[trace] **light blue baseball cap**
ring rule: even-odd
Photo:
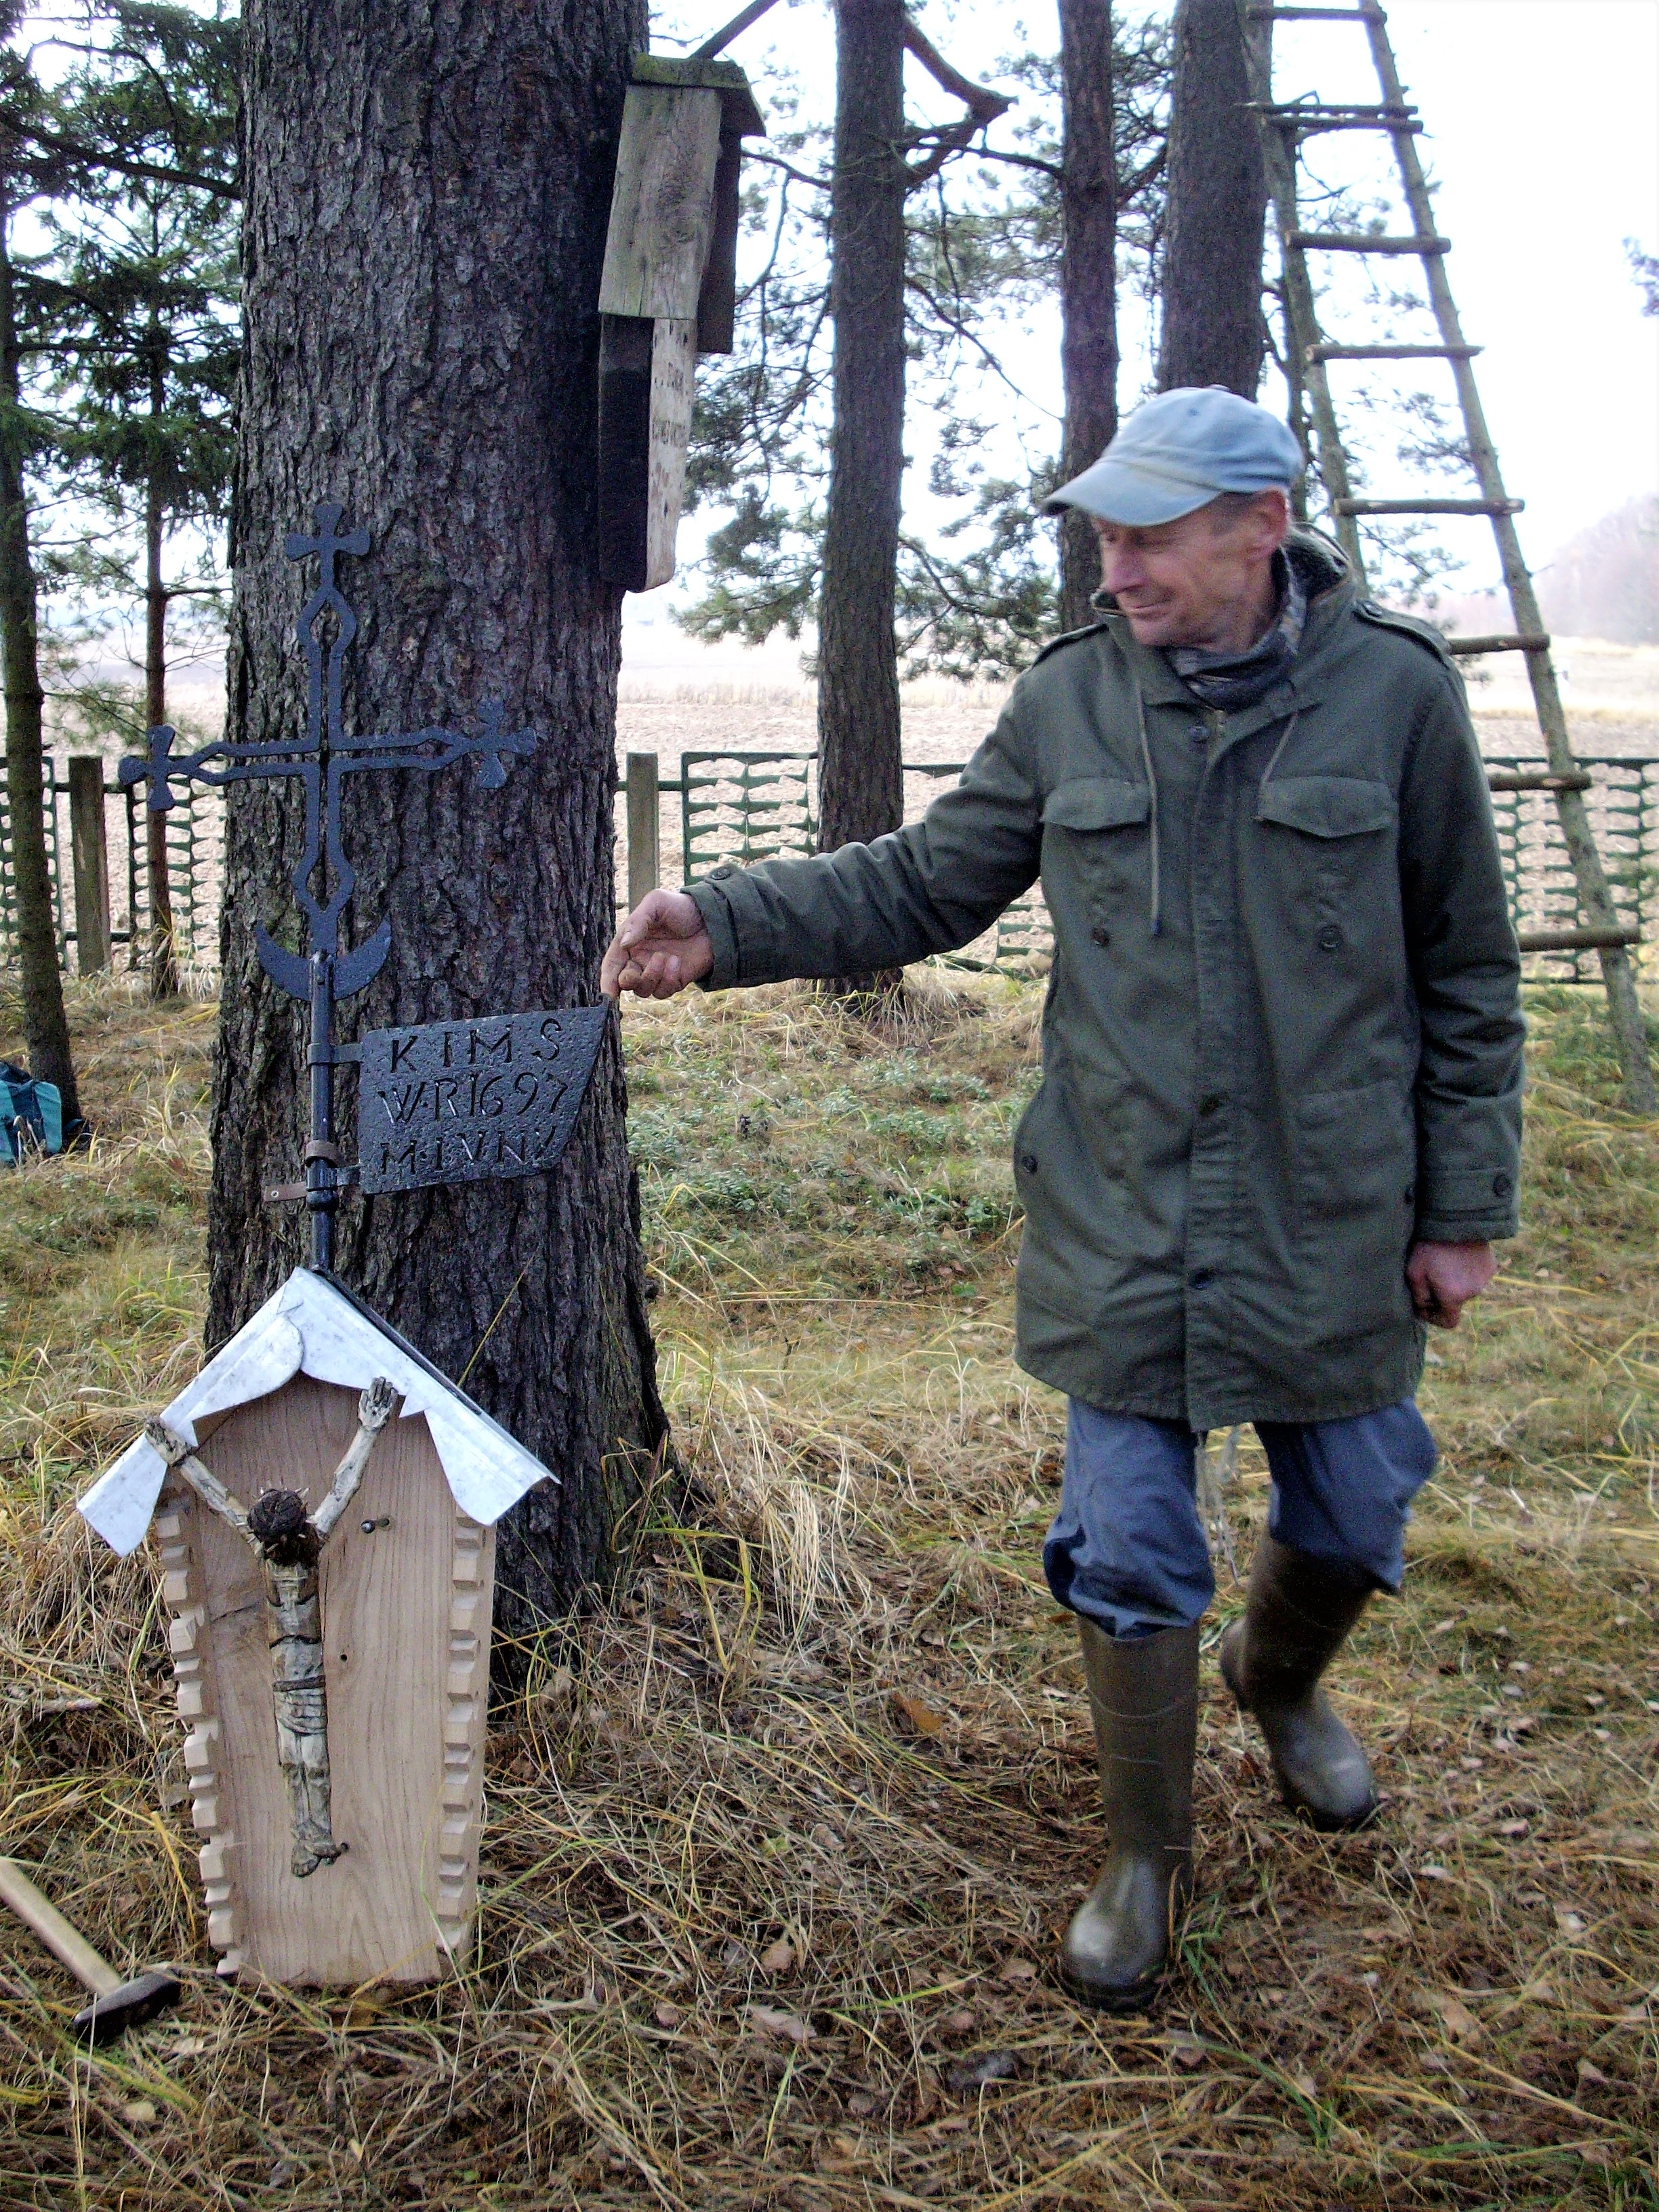
[[[1301,448],[1287,425],[1267,410],[1222,386],[1172,388],[1147,401],[1129,417],[1097,462],[1044,501],[1042,512],[1054,514],[1073,507],[1127,527],[1151,527],[1178,519],[1225,493],[1251,494],[1275,488],[1289,489],[1305,465]]]

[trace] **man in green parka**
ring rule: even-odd
[[[1079,1616],[1110,1839],[1103,1869],[1064,1939],[1061,1975],[1080,1999],[1109,2010],[1137,2007],[1166,1966],[1174,1919],[1189,1893],[1199,1625],[1214,1587],[1194,1492],[1196,1442],[1210,1428],[1253,1421],[1273,1477],[1267,1529],[1252,1565],[1246,1614],[1222,1642],[1222,1674],[1262,1730],[1285,1800],[1324,1828],[1363,1826],[1377,1808],[1366,1757],[1318,1684],[1375,1589],[1399,1589],[1408,1503],[1433,1468],[1436,1449],[1413,1401],[1428,1322],[1451,1327],[1494,1273],[1492,1240],[1516,1234],[1522,1050],[1518,962],[1481,763],[1456,669],[1432,629],[1361,599],[1336,547],[1288,523],[1299,449],[1267,411],[1219,388],[1168,392],[1138,410],[1097,463],[1054,495],[1092,516],[1103,548],[1103,620],[1043,651],[956,787],[901,832],[811,860],[720,870],[686,892],[653,891],[624,922],[605,963],[604,988],[646,994],[886,969],[968,944],[1040,878],[1055,945],[1043,1024],[1043,1082],[1015,1134],[1015,1175],[1026,1218],[1018,1275],[1018,1360],[1070,1399],[1062,1501],[1043,1550],[1050,1588]]]

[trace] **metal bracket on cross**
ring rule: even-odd
[[[163,724],[149,731],[147,753],[122,760],[118,778],[125,788],[145,781],[151,813],[173,807],[174,780],[215,785],[298,778],[306,796],[304,847],[289,878],[294,902],[307,923],[306,954],[280,945],[262,926],[255,933],[260,964],[278,989],[309,1004],[310,1128],[304,1184],[269,1189],[268,1200],[304,1199],[311,1215],[313,1267],[331,1273],[334,1214],[357,1166],[341,1161],[333,1131],[334,1068],[354,1062],[391,1077],[418,1065],[427,1081],[394,1085],[392,1097],[362,1098],[363,1116],[395,1127],[401,1139],[363,1180],[376,1191],[542,1171],[553,1166],[568,1142],[610,1012],[605,1005],[548,1014],[496,1016],[366,1035],[356,1046],[335,1042],[334,1007],[367,986],[384,966],[392,942],[389,919],[350,951],[339,950],[338,926],[356,881],[340,841],[343,778],[380,769],[434,773],[471,757],[482,789],[504,785],[508,756],[530,754],[540,741],[533,730],[507,731],[503,703],[490,701],[479,708],[480,733],[470,736],[444,726],[381,735],[347,736],[342,727],[342,677],[345,654],[360,625],[336,578],[339,556],[366,556],[371,539],[364,528],[342,530],[343,507],[330,501],[316,507],[314,534],[289,533],[284,549],[289,560],[319,559],[319,583],[297,618],[297,638],[307,664],[307,708],[302,736],[214,744],[175,756],[176,731]],[[451,1079],[454,1037],[476,1037],[471,1089]],[[518,1041],[534,1050],[532,1066],[512,1066]],[[333,622],[325,645],[318,627],[325,613]]]

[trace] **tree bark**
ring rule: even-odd
[[[833,422],[820,606],[818,697],[820,850],[871,840],[900,826],[903,811],[901,724],[894,615],[902,482],[905,366],[905,202],[908,185],[903,146],[903,0],[836,0],[838,71],[830,226]],[[839,978],[828,988],[842,995],[891,988],[896,976]]]
[[[1166,235],[1162,284],[1163,322],[1158,369],[1159,389],[1219,384],[1254,400],[1259,386],[1264,351],[1261,270],[1267,190],[1259,125],[1250,109],[1241,0],[1179,0],[1174,23],[1176,54],[1169,144]]]
[[[146,629],[145,672],[146,729],[166,723],[166,630],[167,598],[161,574],[165,516],[158,461],[153,464],[147,490],[145,523],[146,578],[145,603]],[[149,994],[153,1001],[177,996],[179,985],[166,831],[167,814],[146,811],[146,829],[150,922]],[[160,358],[161,336],[152,313],[149,403],[152,420],[165,413],[166,392]]]
[[[368,557],[343,561],[339,580],[362,625],[346,665],[347,733],[477,726],[489,701],[542,741],[489,792],[465,763],[436,774],[363,773],[347,779],[343,842],[359,873],[342,944],[360,942],[387,915],[393,951],[377,981],[342,1010],[341,1030],[595,1002],[599,962],[613,926],[614,731],[621,594],[598,576],[594,477],[598,284],[629,56],[647,42],[640,0],[430,0],[416,10],[396,0],[253,0],[246,19],[246,301],[228,728],[238,741],[291,736],[304,719],[304,676],[293,627],[317,572],[284,559],[283,538],[331,497],[372,537]],[[539,1456],[563,1485],[535,1490],[502,1524],[497,1552],[498,1669],[521,1675],[534,1634],[615,1564],[617,1536],[665,1443],[625,1137],[623,1079],[614,1024],[568,1152],[550,1175],[347,1200],[337,1229],[339,1273]],[[304,1011],[264,981],[253,949],[256,922],[298,945],[287,879],[301,849],[301,805],[291,786],[233,786],[228,834],[221,1042],[213,1111],[209,1343],[222,1342],[303,1255],[301,1210],[265,1208],[261,1185],[295,1175],[306,1135]],[[350,1151],[356,1103],[349,1079],[339,1085],[343,1150]]]
[[[1061,352],[1064,397],[1061,480],[1068,481],[1096,460],[1115,433],[1118,349],[1115,289],[1116,206],[1111,8],[1109,0],[1058,0],[1061,46],[1062,179]],[[1099,582],[1098,548],[1090,519],[1072,508],[1061,517],[1059,532],[1061,631],[1079,629],[1095,618],[1091,601]]]
[[[0,660],[3,664],[6,727],[6,780],[25,1038],[31,1074],[56,1086],[60,1095],[65,1133],[78,1128],[81,1116],[59,966],[45,823],[44,696],[38,661],[37,590],[30,550],[28,504],[23,474],[21,357],[9,248],[10,204],[0,197],[0,402],[6,416],[0,427]]]

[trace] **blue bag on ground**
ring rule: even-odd
[[[13,1063],[0,1060],[0,1163],[16,1164],[25,1148],[56,1154],[64,1149],[60,1093],[55,1085],[33,1079],[27,1070]]]

